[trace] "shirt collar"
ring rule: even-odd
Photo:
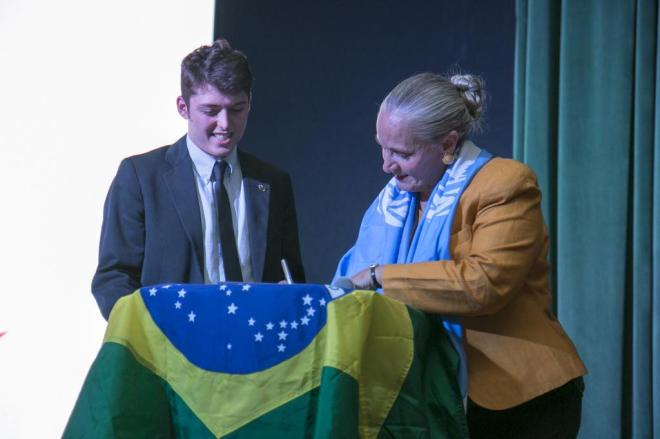
[[[186,140],[187,148],[196,170],[202,179],[206,182],[210,181],[213,169],[213,167],[218,160],[201,149],[193,142],[189,135],[187,135]],[[234,172],[238,163],[237,152],[237,148],[234,148],[227,157],[223,159],[228,165],[230,177]]]

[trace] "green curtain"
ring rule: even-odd
[[[537,173],[544,197],[543,208],[552,243],[551,255],[557,314],[589,369],[583,409],[581,438],[660,437],[660,319],[660,264],[660,68],[657,0],[573,0],[551,1],[517,0],[517,21],[514,120],[514,157],[530,165]]]

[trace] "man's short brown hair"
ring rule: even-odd
[[[181,94],[186,103],[189,104],[189,98],[199,89],[211,84],[221,92],[227,94],[236,94],[244,91],[250,97],[253,77],[246,56],[241,52],[232,48],[228,41],[224,39],[218,39],[211,44],[199,47],[185,57],[181,64]]]

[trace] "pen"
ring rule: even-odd
[[[287,263],[285,259],[281,259],[281,264],[282,268],[287,284],[293,284],[293,280]]]

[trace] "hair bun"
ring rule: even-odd
[[[483,109],[485,98],[484,88],[485,84],[484,80],[477,76],[469,74],[456,74],[450,77],[451,82],[461,94],[470,114],[475,121],[479,119]]]

